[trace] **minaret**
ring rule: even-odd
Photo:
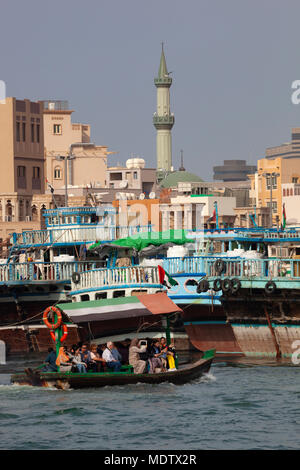
[[[159,69],[157,78],[154,79],[155,86],[157,87],[157,110],[153,118],[153,123],[157,131],[157,170],[171,171],[172,163],[172,147],[171,130],[174,124],[174,115],[170,113],[170,87],[172,83],[172,79],[169,75],[167,69],[163,46],[163,42]]]

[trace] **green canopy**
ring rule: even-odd
[[[135,251],[140,252],[150,246],[154,246],[158,247],[164,245],[182,245],[186,243],[191,243],[193,240],[186,237],[186,233],[185,230],[175,230],[170,230],[159,232],[142,232],[132,236],[110,242],[109,245],[112,248],[133,248]],[[101,247],[105,244],[107,247],[107,244],[100,241],[89,247],[89,250],[94,250]]]

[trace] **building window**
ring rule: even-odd
[[[17,169],[17,184],[18,188],[22,189],[26,189],[26,167],[24,166],[18,166]]]
[[[26,124],[24,121],[22,124],[22,139],[24,143],[26,140]]]
[[[40,124],[37,124],[36,127],[36,139],[37,143],[40,143]]]
[[[62,179],[62,169],[59,167],[55,167],[54,172],[54,179]]]
[[[31,123],[31,142],[34,142],[35,141],[34,137],[35,133],[34,130],[34,125],[35,127],[34,123]]]
[[[272,189],[277,189],[277,176],[272,176]],[[270,190],[271,188],[271,175],[269,177],[268,175],[266,179],[267,185],[267,189]]]
[[[273,213],[277,213],[277,201],[272,201],[272,211]],[[267,207],[270,207],[270,201],[267,202]]]
[[[137,173],[135,170],[133,174],[133,179],[137,180],[135,179],[139,178],[137,177]]]
[[[53,134],[57,135],[61,135],[62,133],[62,125],[60,124],[53,124]]]
[[[293,177],[292,179],[292,183],[298,183],[298,177]]]
[[[26,175],[26,167],[24,166],[18,166],[17,169],[17,176],[20,177],[25,177]]]
[[[16,141],[19,142],[20,142],[20,122],[16,122]]]
[[[33,167],[33,178],[38,179],[40,178],[40,167]]]
[[[283,194],[284,198],[286,195],[286,191],[287,190],[283,189]]]

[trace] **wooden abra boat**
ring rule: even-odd
[[[134,374],[132,366],[123,366],[120,372],[84,373],[60,372],[41,372],[30,369],[26,369],[24,373],[20,373],[12,375],[11,382],[18,385],[26,385],[55,388],[63,390],[72,389],[101,387],[106,386],[134,384],[140,383],[157,384],[167,382],[179,385],[183,384],[200,377],[209,371],[212,362],[215,356],[215,350],[209,350],[204,353],[202,358],[193,363],[183,365],[174,371],[157,373]]]

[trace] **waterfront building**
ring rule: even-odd
[[[157,168],[159,177],[161,177],[171,171],[172,171],[172,145],[171,130],[175,121],[174,115],[170,110],[170,88],[172,83],[172,79],[167,69],[163,46],[162,49],[158,76],[153,80],[157,89],[157,109],[153,117],[153,123],[157,131],[156,151],[157,153]]]
[[[271,215],[271,204],[272,206],[272,224],[281,224],[282,220],[282,185],[288,183],[295,183],[300,180],[300,159],[295,156],[289,156],[287,159],[282,156],[272,158],[265,158],[258,160],[257,167],[257,172],[253,175],[249,175],[251,182],[251,187],[250,196],[253,200],[253,205],[257,208],[268,207]]]
[[[299,210],[300,204],[300,178],[298,182],[288,183],[282,185],[282,202],[285,206],[286,220],[286,225],[300,225],[300,214]]]
[[[44,148],[43,112],[41,103],[31,101],[27,99],[21,100],[9,96],[0,106],[0,215],[0,242],[5,241],[11,232],[39,228],[40,224],[42,205],[39,200],[44,191],[45,171]]]
[[[156,170],[152,168],[145,168],[145,160],[141,158],[131,158],[126,161],[126,166],[108,167],[106,174],[107,188],[116,190],[118,192],[128,192],[132,190],[140,194],[135,195],[143,194],[146,198],[157,189],[156,184]],[[117,197],[118,200],[121,197]]]
[[[76,187],[89,185],[90,186],[105,187],[106,180],[107,158],[108,153],[107,146],[97,146],[90,141],[90,125],[79,123],[72,123],[72,114],[74,111],[69,109],[68,101],[54,100],[42,101],[43,111],[44,141],[45,147],[46,169],[46,176],[48,181],[56,191],[65,187],[65,163],[64,158],[73,155],[67,162],[67,175],[68,185]]]

